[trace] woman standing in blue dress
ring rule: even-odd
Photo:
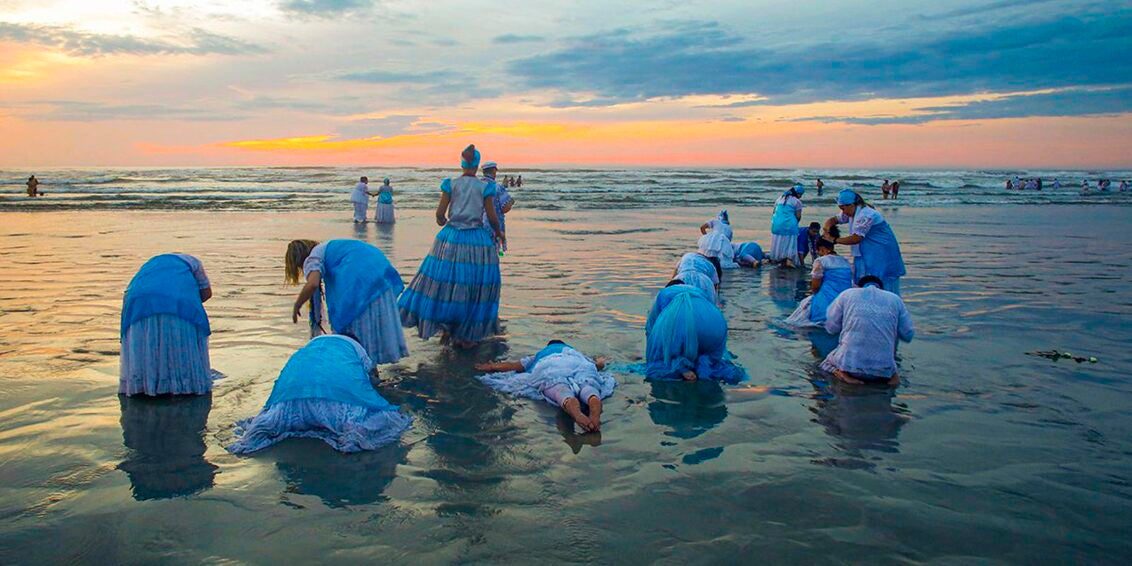
[[[837,203],[842,214],[829,218],[826,222],[824,228],[827,233],[837,224],[849,224],[849,236],[834,238],[834,243],[852,245],[854,277],[858,280],[870,275],[879,278],[883,283],[884,289],[899,295],[899,278],[905,275],[906,271],[899,244],[893,231],[880,212],[866,203],[859,194],[846,188],[838,194]]]
[[[436,223],[442,227],[429,254],[423,261],[418,272],[401,296],[398,303],[402,324],[406,327],[415,327],[420,337],[426,339],[440,332],[457,347],[469,347],[498,332],[498,313],[501,282],[496,243],[505,241],[505,235],[500,227],[494,201],[496,184],[484,182],[476,176],[480,161],[480,152],[471,144],[461,154],[462,176],[441,182],[441,194],[436,212]],[[485,228],[482,218],[486,212],[491,230]]]
[[[121,348],[119,393],[127,395],[205,394],[212,390],[212,378],[208,348],[210,325],[203,305],[212,295],[211,285],[199,259],[185,254],[163,254],[149,259],[133,277],[124,294],[120,331]]]
[[[768,255],[770,260],[792,268],[798,260],[797,240],[798,236],[798,224],[801,220],[803,206],[801,198],[805,191],[804,185],[798,184],[784,193],[776,200],[771,223],[771,245]]]
[[[378,196],[374,219],[377,224],[391,224],[395,223],[395,212],[393,196],[393,190],[391,186],[389,178],[384,178],[383,184],[378,190]]]

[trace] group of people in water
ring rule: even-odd
[[[1042,177],[1028,178],[1021,178],[1016,176],[1011,179],[1007,179],[1005,183],[1005,189],[1009,191],[1016,190],[1033,190],[1040,191],[1044,189],[1044,183]],[[1099,179],[1096,183],[1096,190],[1106,192],[1110,190],[1111,184],[1111,179]],[[1088,194],[1093,187],[1089,179],[1082,179],[1080,187],[1081,194]],[[1126,180],[1121,180],[1118,189],[1119,192],[1126,192],[1132,184]],[[1062,186],[1058,178],[1054,178],[1052,185],[1053,190],[1059,190]]]
[[[237,423],[229,450],[244,455],[292,437],[317,438],[344,452],[373,449],[397,440],[413,420],[379,395],[371,383],[379,364],[393,363],[408,355],[404,328],[414,329],[421,340],[440,335],[441,342],[457,348],[468,348],[499,333],[500,258],[506,239],[500,184],[495,181],[496,163],[481,163],[481,153],[471,144],[460,155],[461,176],[442,180],[435,218],[441,231],[408,286],[378,247],[354,239],[292,240],[284,253],[284,279],[300,287],[291,311],[294,324],[305,316],[312,339],[288,359],[260,413]],[[794,231],[789,244],[775,243],[788,254],[781,268],[803,266],[806,252],[798,253],[801,239],[814,258],[812,294],[788,320],[800,326],[819,326],[839,337],[839,345],[820,365],[835,378],[852,383],[898,383],[894,354],[897,339],[912,339],[912,323],[899,293],[899,279],[905,272],[896,238],[882,216],[851,189],[838,193],[839,214],[799,230],[803,189],[799,184],[777,201],[774,214],[789,212]],[[198,395],[210,392],[214,377],[208,354],[209,321],[203,305],[212,295],[212,285],[199,258],[184,254],[163,254],[148,260],[126,288],[121,318],[120,395]],[[667,284],[656,296],[646,320],[645,377],[650,380],[714,380],[735,384],[746,377],[727,349],[727,322],[720,308],[719,286],[725,269],[762,266],[769,259],[756,242],[732,243],[734,233],[726,210],[701,226],[697,252],[684,254]],[[545,401],[565,411],[585,432],[601,431],[602,403],[617,387],[606,358],[592,358],[560,340],[552,339],[542,349],[518,360],[477,364],[482,382],[504,393]],[[838,243],[854,248],[852,264],[835,253]],[[841,237],[837,225],[849,225],[849,235]]]

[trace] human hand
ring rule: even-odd
[[[298,320],[301,315],[301,310],[302,306],[301,303],[298,303],[293,306],[292,319],[293,323],[298,323]]]
[[[442,227],[446,225],[447,221],[446,217],[442,214],[438,214],[436,217],[436,221],[438,225]]]

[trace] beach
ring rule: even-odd
[[[794,330],[781,323],[808,290],[809,272],[768,267],[727,271],[722,288],[731,350],[751,377],[739,385],[650,383],[628,369],[643,357],[645,315],[680,255],[694,249],[699,227],[724,203],[534,207],[518,206],[507,218],[510,251],[501,259],[503,336],[470,351],[454,351],[407,334],[411,356],[381,370],[380,393],[416,419],[400,443],[369,453],[343,455],[316,441],[290,441],[247,458],[226,453],[234,423],[259,411],[287,357],[307,341],[308,327],[289,321],[295,288],[283,285],[283,252],[289,239],[359,238],[381,248],[406,281],[412,277],[438,229],[426,207],[399,207],[396,226],[352,225],[342,189],[339,210],[259,210],[221,205],[220,209],[0,211],[0,381],[0,563],[237,561],[528,562],[702,563],[758,560],[804,562],[1119,562],[1132,552],[1126,529],[1131,521],[1132,335],[1132,236],[1125,202],[1048,204],[876,203],[899,236],[909,272],[900,285],[918,333],[898,350],[904,384],[894,391],[830,385],[816,368],[831,339]],[[186,252],[201,258],[213,283],[211,355],[213,368],[224,374],[209,398],[179,402],[118,399],[118,327],[122,292],[136,269],[151,255]],[[601,439],[571,433],[564,416],[544,404],[500,395],[475,379],[472,363],[531,354],[553,337],[614,361],[618,388],[606,404]],[[770,200],[724,195],[737,241],[769,241]],[[803,221],[821,221],[835,212],[829,187],[824,197],[806,205]],[[1055,349],[1098,358],[1098,363],[1057,362],[1025,353]]]

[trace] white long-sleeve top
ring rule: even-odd
[[[888,378],[896,373],[895,349],[897,338],[906,342],[913,340],[914,332],[912,320],[902,299],[897,295],[874,286],[854,288],[843,291],[828,307],[825,328],[831,335],[840,333],[838,346],[822,361],[822,368],[828,371],[839,369],[850,374]]]

